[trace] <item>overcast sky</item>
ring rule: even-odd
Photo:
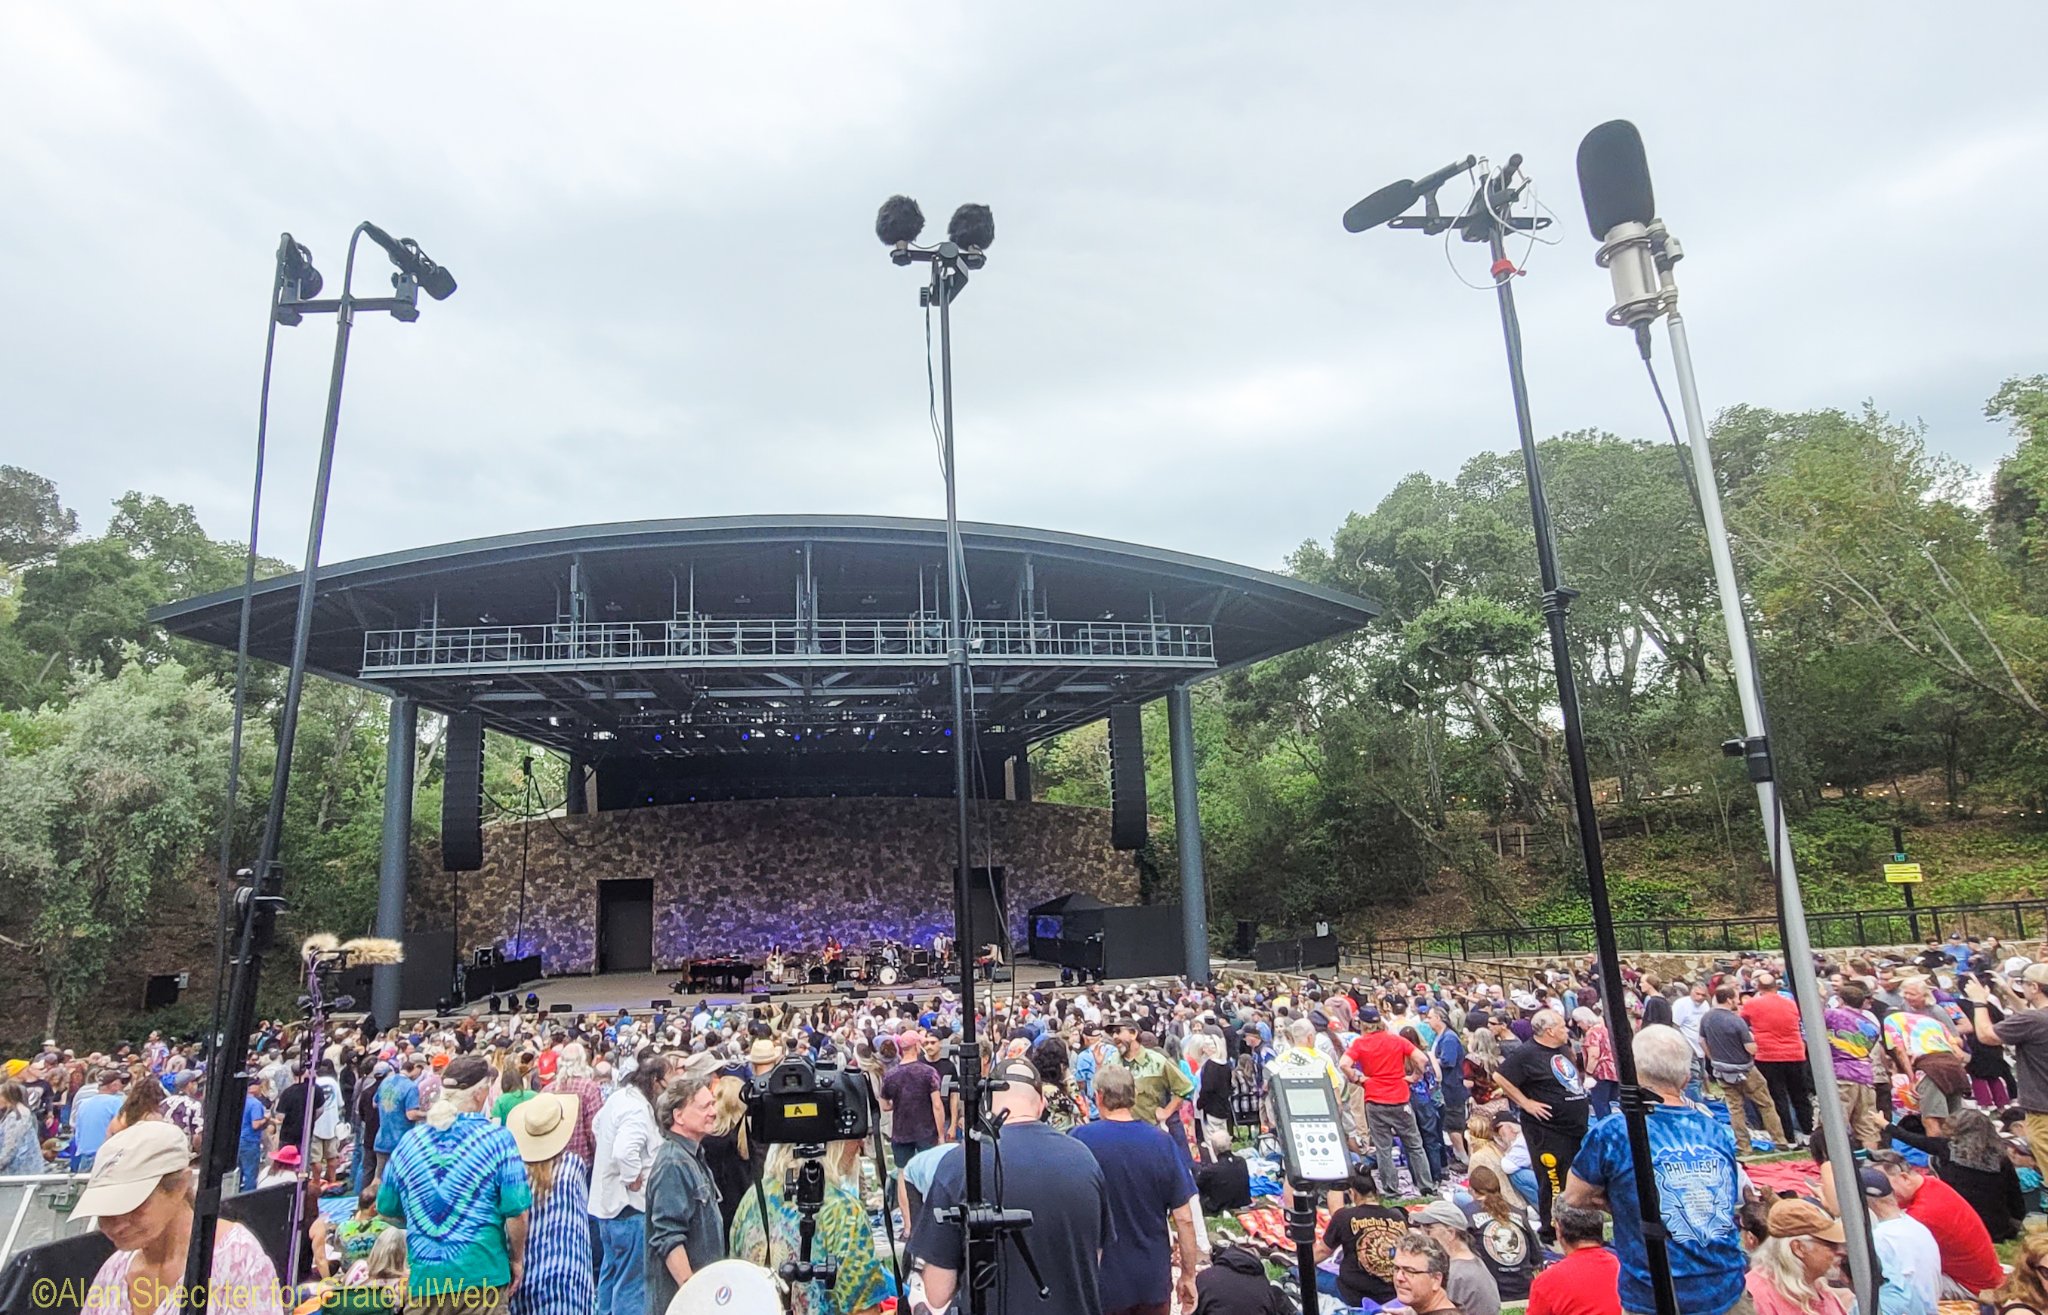
[[[364,316],[350,356],[326,560],[508,531],[632,518],[782,512],[940,514],[914,273],[891,266],[871,233],[874,207],[893,190],[921,198],[936,237],[956,202],[990,203],[999,237],[955,318],[963,516],[1076,531],[1272,566],[1419,468],[1447,477],[1472,453],[1514,442],[1498,325],[1478,249],[1404,233],[1344,234],[1338,216],[1368,190],[1467,154],[1520,154],[1561,222],[1518,286],[1538,432],[1594,427],[1651,437],[1655,416],[1627,335],[1602,324],[1609,288],[1583,224],[1572,160],[1581,134],[1604,118],[1631,117],[1647,141],[1661,211],[1689,252],[1681,274],[1707,406],[1878,406],[1927,424],[1933,444],[1983,467],[2009,444],[1980,408],[2004,376],[2044,370],[2040,217],[2048,208],[2048,6],[1718,4],[1595,7],[1413,4],[527,5],[101,4],[0,0],[0,460],[48,474],[93,530],[125,488],[190,502],[216,536],[243,536],[271,251],[288,228],[338,287],[346,233],[363,218],[419,240],[462,284],[410,325]],[[279,333],[264,550],[297,561],[333,337],[326,318]],[[357,285],[375,291],[390,271],[370,248]]]

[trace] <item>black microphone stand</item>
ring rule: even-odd
[[[1586,869],[1607,1021],[1616,1056],[1620,1105],[1625,1122],[1657,1315],[1679,1315],[1648,1135],[1648,1102],[1638,1082],[1599,827],[1585,749],[1580,703],[1570,651],[1566,618],[1578,591],[1562,584],[1530,410],[1512,279],[1520,272],[1506,254],[1505,236],[1547,226],[1547,219],[1510,213],[1527,182],[1516,182],[1523,157],[1513,154],[1504,167],[1486,174],[1464,213],[1454,220],[1438,211],[1434,192],[1460,165],[1436,172],[1422,183],[1397,183],[1374,194],[1347,215],[1347,226],[1358,232],[1382,222],[1434,236],[1456,227],[1464,241],[1487,244],[1503,333],[1538,558],[1542,606],[1549,638],[1573,798],[1577,834]],[[1424,216],[1401,215],[1418,198],[1428,199]]]
[[[1568,608],[1579,592],[1562,583],[1533,428],[1523,364],[1521,335],[1511,282],[1519,272],[1505,254],[1505,234],[1538,226],[1542,221],[1508,214],[1522,188],[1514,180],[1522,157],[1516,155],[1502,169],[1487,176],[1459,223],[1465,241],[1488,243],[1527,484],[1547,628],[1563,726],[1579,842],[1585,861],[1607,1022],[1615,1051],[1620,1105],[1627,1129],[1647,1260],[1658,1315],[1679,1315],[1648,1134],[1648,1102],[1637,1080],[1621,965],[1605,872],[1603,848],[1586,755],[1580,704],[1567,633]]]
[[[238,928],[228,1002],[209,1062],[194,1219],[183,1279],[187,1313],[203,1315],[210,1303],[209,1282],[223,1194],[221,1184],[235,1165],[247,1075],[245,1069],[263,957],[271,939],[276,914],[284,905],[279,853],[297,724],[310,645],[317,581],[348,345],[355,312],[381,309],[406,322],[417,318],[417,280],[409,273],[394,275],[394,297],[357,299],[351,292],[354,254],[367,222],[351,233],[340,298],[279,303],[272,312],[290,324],[304,312],[331,312],[337,315],[337,334],[302,571],[268,807],[257,860],[235,897]]]
[[[985,1199],[979,1123],[984,1088],[976,1023],[975,936],[971,895],[971,843],[966,695],[969,672],[961,606],[963,553],[957,509],[950,319],[950,305],[969,281],[969,271],[986,263],[982,252],[946,241],[927,251],[902,243],[891,248],[891,259],[900,266],[922,261],[930,266],[930,282],[920,290],[920,305],[939,311],[942,470],[945,492],[948,669],[950,673],[956,833],[956,940],[962,1010],[958,1090],[970,1131],[963,1147],[963,1203],[940,1216],[961,1228],[963,1247],[960,1306],[967,1315],[982,1315],[984,1294],[996,1279],[1002,1239],[1015,1240],[1035,1279],[1038,1273],[1020,1234],[1032,1224],[1029,1211],[1006,1211]]]

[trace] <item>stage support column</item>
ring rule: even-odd
[[[1206,889],[1203,868],[1191,697],[1189,685],[1172,686],[1167,695],[1172,779],[1183,905],[1183,929],[1187,977],[1192,981],[1206,981],[1211,975],[1208,945]]]
[[[413,768],[417,746],[417,703],[409,697],[393,697],[390,705],[381,853],[375,933],[382,938],[403,941],[414,787]],[[379,965],[372,969],[372,1011],[380,1027],[390,1027],[399,1019],[401,995],[401,965]]]

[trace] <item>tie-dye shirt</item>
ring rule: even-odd
[[[446,1130],[420,1123],[405,1135],[393,1152],[377,1197],[378,1213],[401,1220],[407,1230],[408,1276],[413,1298],[423,1299],[507,1284],[511,1276],[503,1221],[528,1211],[532,1203],[530,1182],[513,1134],[477,1113],[459,1115]]]
[[[1834,1073],[1837,1080],[1866,1086],[1873,1081],[1873,1069],[1870,1057],[1879,1044],[1880,1028],[1875,1018],[1867,1012],[1837,1004],[1824,1012],[1824,1022],[1829,1034]]]

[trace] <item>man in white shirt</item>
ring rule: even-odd
[[[1691,984],[1688,994],[1674,1001],[1672,1005],[1672,1022],[1692,1046],[1696,1056],[1704,1056],[1704,1049],[1700,1031],[1700,1023],[1711,1007],[1706,980],[1702,979]]]
[[[1883,1277],[1882,1309],[1901,1315],[1935,1315],[1942,1278],[1940,1248],[1931,1231],[1919,1221],[1905,1214],[1885,1173],[1867,1165],[1859,1173],[1870,1222],[1871,1234]]]
[[[641,1057],[630,1075],[606,1100],[592,1124],[595,1150],[588,1211],[596,1222],[598,1268],[594,1315],[646,1315],[646,1183],[662,1140],[652,1105],[667,1077],[667,1061],[658,1054]]]

